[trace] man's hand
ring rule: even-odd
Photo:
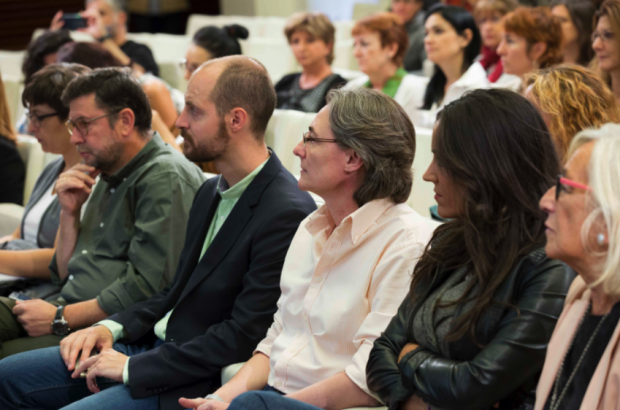
[[[91,357],[80,363],[71,376],[73,378],[78,378],[82,372],[87,371],[86,379],[89,390],[93,393],[97,393],[101,390],[97,387],[96,377],[104,377],[119,382],[123,383],[123,370],[128,357],[110,348],[109,348],[96,355]]]
[[[114,342],[112,334],[109,329],[104,326],[99,325],[85,329],[79,331],[71,334],[61,341],[60,346],[60,354],[69,371],[74,370],[76,361],[81,350],[80,362],[84,363],[89,359],[91,352],[94,348],[101,352],[107,349],[111,349]]]
[[[207,400],[203,398],[190,399],[184,398],[180,398],[179,403],[183,408],[187,408],[199,410],[224,410],[228,408],[229,404],[215,400]]]
[[[97,9],[95,5],[94,7],[89,7],[84,11],[80,12],[80,14],[83,18],[87,20],[87,28],[77,29],[79,31],[88,33],[96,39],[100,39],[108,34],[107,30]]]
[[[62,10],[59,10],[54,16],[50,25],[49,30],[53,31],[61,29],[64,25],[63,14]]]
[[[73,215],[77,214],[92,192],[92,188],[95,183],[95,177],[101,173],[93,167],[83,164],[78,164],[73,167],[59,176],[55,188],[60,205],[63,210]]]
[[[408,353],[414,350],[420,346],[418,345],[413,343],[410,343],[406,344],[400,353],[398,358],[398,362],[400,362],[403,357]]]
[[[51,325],[57,311],[57,307],[45,301],[38,299],[33,300],[21,301],[16,301],[16,305],[13,309],[13,314],[17,316],[17,320],[21,324],[28,334],[29,336],[34,337],[52,334]]]

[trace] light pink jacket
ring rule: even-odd
[[[566,300],[564,309],[558,321],[547,350],[547,354],[537,389],[536,401],[534,410],[542,410],[548,398],[552,393],[553,386],[557,373],[579,323],[589,304],[591,293],[581,277],[577,276],[571,286]],[[620,325],[616,325],[615,330],[604,352],[587,389],[579,410],[612,410],[620,409],[620,354],[619,350],[620,340]]]

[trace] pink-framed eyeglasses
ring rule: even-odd
[[[586,191],[590,191],[593,189],[588,186],[571,180],[562,176],[563,175],[558,175],[557,178],[556,185],[555,200],[558,201],[560,193],[564,186],[569,186],[575,188],[582,189]]]

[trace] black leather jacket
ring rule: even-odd
[[[428,403],[441,409],[476,410],[488,409],[498,402],[500,409],[527,409],[533,407],[536,387],[544,361],[548,343],[562,309],[566,294],[576,274],[562,263],[549,259],[542,248],[523,257],[495,293],[495,300],[500,303],[491,305],[476,326],[476,340],[484,347],[480,347],[467,335],[449,344],[451,359],[444,358],[420,347],[404,356],[401,362],[397,363],[400,352],[410,340],[408,336],[412,321],[427,295],[448,278],[453,271],[441,271],[434,277],[432,285],[427,289],[413,302],[407,297],[384,333],[375,341],[367,366],[367,382],[370,389],[378,394],[390,409],[397,409],[414,393]],[[460,304],[455,311],[455,318],[459,316],[464,304]],[[516,306],[518,310],[505,304]]]

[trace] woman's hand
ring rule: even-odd
[[[401,359],[408,353],[414,350],[419,347],[419,345],[412,343],[407,343],[401,351],[398,358],[398,362],[400,363]]]

